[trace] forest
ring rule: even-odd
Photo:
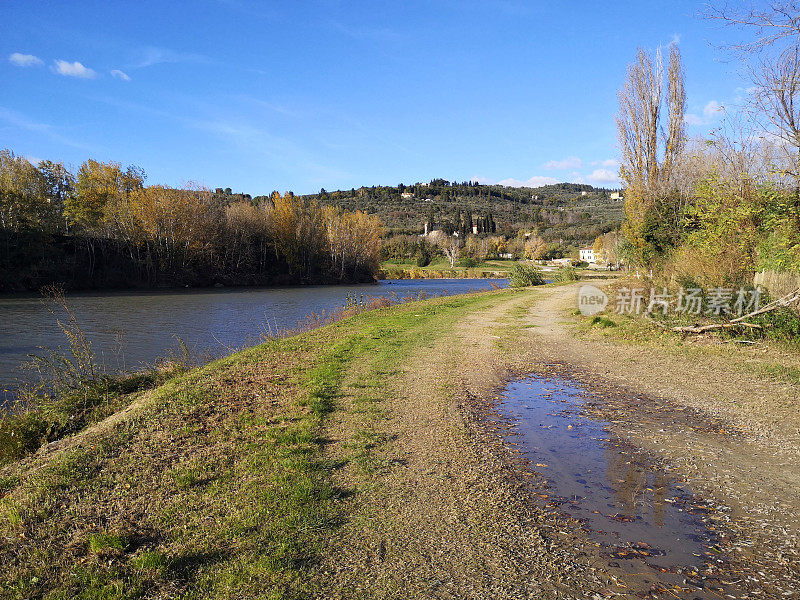
[[[43,160],[36,166],[7,149],[0,151],[0,292],[33,291],[54,283],[68,289],[230,285],[269,285],[374,281],[378,272],[382,227],[377,217],[300,198],[289,193],[253,199],[221,190],[213,192],[194,185],[181,190],[160,185],[146,186],[143,169],[87,159],[74,174],[62,164]]]

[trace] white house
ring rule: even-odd
[[[596,263],[597,261],[593,248],[589,247],[587,248],[581,248],[579,251],[580,260],[584,262],[590,263]]]
[[[612,192],[610,195],[610,199],[619,201],[623,200],[623,197],[621,192]]]

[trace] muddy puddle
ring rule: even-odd
[[[725,573],[724,534],[720,532],[713,515],[716,508],[695,497],[690,489],[651,456],[614,435],[610,423],[584,413],[584,403],[592,400],[590,394],[575,383],[562,378],[533,376],[510,383],[502,396],[499,411],[514,422],[506,438],[515,448],[526,467],[541,477],[532,477],[532,495],[545,509],[578,522],[598,549],[601,559],[613,573],[618,573],[628,586],[626,595],[645,597],[714,598],[742,598],[741,592]]]

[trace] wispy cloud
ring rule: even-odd
[[[391,41],[398,41],[402,39],[401,34],[395,30],[383,27],[356,27],[342,23],[334,20],[331,24],[333,29],[345,35],[354,39],[370,41],[380,41],[384,42]]]
[[[44,135],[52,141],[67,146],[88,151],[95,151],[95,149],[89,146],[73,140],[61,134],[52,125],[36,121],[29,118],[16,111],[0,106],[0,120],[12,126],[32,132]]]
[[[109,71],[113,78],[114,77],[122,80],[127,82],[131,81],[131,77],[129,76],[124,72],[120,70],[116,69]]]
[[[45,63],[40,58],[34,55],[27,54],[23,54],[15,52],[9,55],[8,60],[14,65],[20,67],[28,67],[41,66]]]
[[[139,61],[134,64],[134,68],[143,68],[165,63],[207,63],[211,62],[208,57],[198,54],[181,52],[165,48],[151,46],[144,48],[141,52],[141,57]]]
[[[233,120],[226,118],[186,120],[188,126],[208,132],[230,144],[246,149],[250,154],[264,157],[273,165],[279,165],[283,168],[290,167],[301,167],[318,182],[347,179],[350,174],[336,168],[327,166],[318,162],[313,153],[289,139],[275,135],[259,125],[250,123],[246,120]]]
[[[94,70],[85,66],[81,63],[77,61],[73,62],[69,62],[64,60],[55,60],[54,63],[53,70],[58,74],[65,76],[89,79],[96,78],[97,74]]]
[[[669,44],[671,46],[676,46],[680,43],[682,36],[682,35],[678,33],[674,33],[671,38]]]
[[[571,156],[561,160],[553,160],[549,161],[543,165],[546,170],[561,170],[581,168],[583,166],[583,162],[579,157]]]

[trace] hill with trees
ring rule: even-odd
[[[618,228],[623,218],[623,203],[610,198],[612,191],[584,184],[562,183],[535,188],[486,185],[471,181],[454,183],[443,179],[435,179],[427,183],[391,186],[375,186],[329,192],[323,189],[318,194],[308,195],[305,199],[333,205],[349,211],[358,210],[378,215],[389,235],[402,234],[413,235],[423,233],[427,224],[428,230],[441,229],[447,233],[462,232],[462,238],[475,227],[478,234],[491,233],[513,239],[521,231],[532,232],[546,241],[575,246],[591,244],[598,236]]]

